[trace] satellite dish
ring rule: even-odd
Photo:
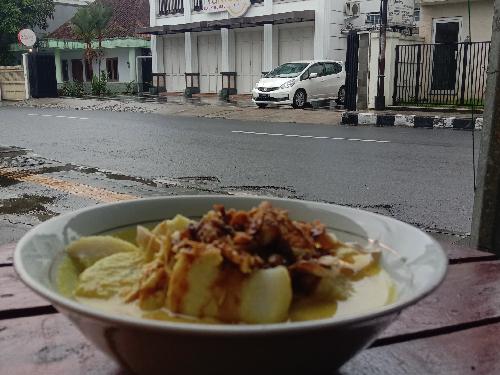
[[[18,34],[18,39],[19,43],[20,43],[27,47],[32,47],[35,43],[37,38],[36,37],[35,33],[30,29],[22,29]]]

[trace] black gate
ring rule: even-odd
[[[394,105],[413,105],[418,106],[445,105],[473,106],[480,107],[484,106],[484,94],[486,87],[486,73],[488,65],[490,42],[465,42],[459,43],[400,45],[396,46],[394,85],[393,100]]]
[[[345,66],[346,70],[345,91],[345,100],[344,105],[347,110],[356,110],[357,94],[358,65],[358,56],[359,40],[359,36],[356,31],[350,31],[347,38],[347,42],[346,61]]]
[[[28,67],[29,75],[30,95],[35,98],[52,97],[57,97],[57,89],[56,72],[54,55],[35,53],[30,53],[28,56]]]

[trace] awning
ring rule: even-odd
[[[141,34],[151,34],[155,35],[174,34],[188,32],[196,32],[218,30],[222,28],[234,29],[235,28],[243,28],[259,26],[266,24],[279,24],[305,22],[315,20],[315,10],[305,10],[303,11],[297,11],[281,13],[269,15],[250,17],[242,17],[210,21],[205,21],[183,24],[148,27],[144,27],[136,29],[136,33]]]

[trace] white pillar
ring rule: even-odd
[[[129,54],[128,58],[129,66],[129,80],[130,82],[135,81],[137,82],[136,68],[136,49],[134,48],[129,48]]]
[[[28,55],[29,54],[25,53],[22,55],[23,67],[23,71],[25,83],[25,99],[29,99],[30,97],[30,88],[29,79],[28,60]]]
[[[222,46],[221,72],[232,72],[236,71],[235,56],[235,39],[234,30],[225,28],[221,28],[221,40]]]
[[[317,8],[315,12],[314,44],[314,59],[323,59],[327,58],[329,52],[330,44],[330,37],[329,32],[331,13],[331,1],[325,0],[317,0]]]
[[[191,22],[191,17],[192,11],[191,6],[192,8],[192,0],[183,0],[184,14],[185,23],[187,23]]]
[[[150,18],[150,25],[151,27],[156,26],[156,15],[158,12],[158,0],[149,0]]]
[[[264,24],[264,34],[263,57],[262,71],[268,72],[278,65],[278,28],[273,26],[272,24]]]
[[[199,68],[198,59],[197,34],[192,32],[185,32],[185,61],[186,65],[185,70],[186,73],[199,73]]]
[[[61,53],[60,49],[56,48],[54,52],[55,58],[56,76],[56,80],[58,83],[62,83],[63,82],[62,75],[62,68]]]
[[[164,73],[164,63],[165,59],[164,50],[164,36],[151,35],[151,50],[153,51],[152,56],[152,73]]]
[[[273,0],[264,0],[264,6],[265,14],[272,14],[273,6]]]

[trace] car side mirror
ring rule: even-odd
[[[319,75],[317,74],[319,73],[313,72],[309,74],[309,79],[315,78]]]

